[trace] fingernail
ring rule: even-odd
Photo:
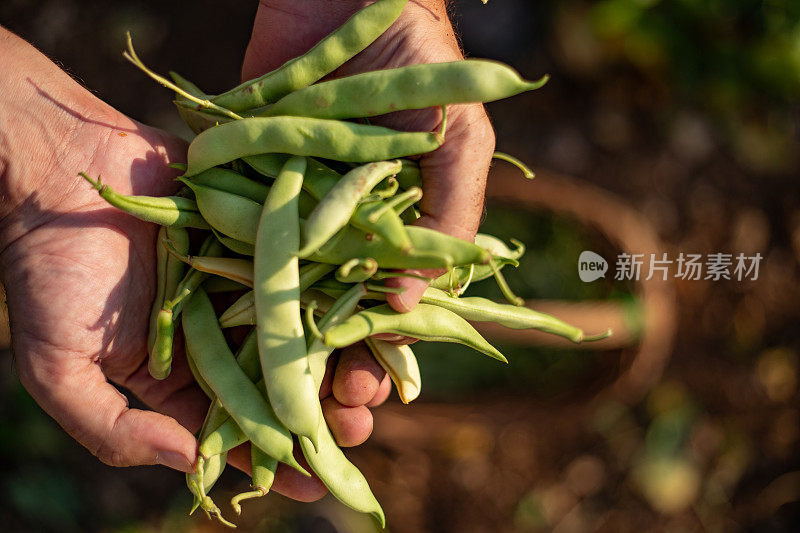
[[[156,463],[176,470],[189,473],[194,471],[191,462],[181,453],[173,451],[158,451],[156,458]]]

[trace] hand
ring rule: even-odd
[[[416,223],[470,241],[474,239],[483,211],[486,180],[496,137],[482,104],[449,106],[446,139],[443,147],[420,158],[424,195],[420,204],[422,216]],[[335,2],[316,0],[261,0],[242,71],[244,79],[254,78],[281,65],[285,61],[303,53],[342,23],[359,8],[370,3],[362,0],[342,0]],[[410,0],[399,18],[380,39],[332,74],[336,77],[413,64],[455,61],[463,58],[446,12],[444,0]],[[440,110],[427,109],[394,113],[372,121],[398,130],[419,131],[437,129],[441,119]],[[427,286],[423,281],[407,278],[390,280],[406,290],[401,294],[390,294],[387,299],[395,310],[406,313],[417,304]],[[426,271],[418,272],[430,278],[441,273]]]
[[[146,349],[147,323],[155,285],[155,227],[109,207],[76,173],[82,169],[124,194],[166,195],[174,191],[176,173],[165,165],[185,160],[185,142],[131,120],[94,97],[29,45],[0,27],[0,272],[7,294],[13,345],[20,380],[37,402],[72,436],[108,465],[123,466],[159,463],[181,471],[192,471],[198,443],[192,434],[201,424],[209,402],[194,382],[182,352],[177,351],[171,376],[160,382],[148,375]],[[389,385],[382,371],[361,372],[356,354],[348,372],[326,377],[326,390],[339,390],[344,405],[352,406],[354,416],[342,416],[341,409],[326,402],[326,418],[341,445],[354,445],[364,441],[372,429],[366,406],[385,400]],[[274,489],[295,499],[314,500],[326,493],[320,482],[284,469],[279,470]],[[157,412],[130,408],[125,398],[109,381],[129,390]],[[247,471],[249,456],[240,449],[231,454],[231,462]]]

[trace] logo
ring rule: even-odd
[[[580,255],[578,261],[578,273],[581,280],[588,283],[604,277],[608,269],[608,263],[603,257],[596,253],[591,251],[583,251]]]

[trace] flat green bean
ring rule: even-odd
[[[361,163],[386,160],[427,153],[439,148],[444,141],[443,132],[402,132],[383,127],[331,120],[302,117],[257,117],[238,120],[219,125],[202,132],[191,143],[188,150],[188,166],[185,176],[193,176],[211,168],[244,157],[267,153],[284,153],[301,156],[321,157],[328,159]]]
[[[339,28],[324,38],[303,55],[290,60],[277,69],[256,79],[245,82],[237,87],[212,99],[218,105],[236,111],[242,111],[274,102],[285,95],[309,85],[328,75],[364,49],[388,29],[401,13],[407,0],[380,0],[358,11]]]
[[[338,446],[326,423],[319,406],[320,414],[319,443],[316,449],[308,439],[300,437],[300,446],[309,465],[333,495],[343,503],[357,511],[371,514],[381,526],[385,528],[385,515],[380,505],[372,493],[364,476],[346,457]],[[357,303],[364,293],[364,285],[355,285],[351,290],[338,300],[332,309],[320,322],[322,329],[330,329],[353,312]],[[327,359],[332,349],[314,339],[308,352],[313,353],[313,362],[312,371],[315,383],[319,386],[323,380]]]
[[[290,433],[277,419],[274,412],[256,387],[239,366],[230,351],[217,321],[212,304],[203,290],[199,287],[184,307],[183,329],[185,334],[187,351],[201,375],[225,409],[240,428],[254,444],[270,455],[306,474],[306,472],[292,456],[292,438]]]
[[[336,300],[328,309],[318,323],[317,327],[322,332],[350,317],[356,310],[359,302],[367,293],[366,286],[361,283],[357,283],[340,296]],[[333,352],[333,348],[327,345],[319,338],[310,338],[308,344],[308,354],[310,370],[315,379],[316,390],[319,391],[324,375],[328,357]]]
[[[582,330],[550,315],[524,307],[497,303],[484,298],[474,297],[465,297],[453,298],[443,291],[430,287],[425,292],[421,301],[447,309],[470,321],[485,321],[494,322],[512,329],[534,329],[564,337],[576,343],[580,343],[583,339],[584,335]]]
[[[447,342],[463,344],[500,361],[507,362],[506,358],[480,335],[468,322],[456,314],[444,308],[428,304],[419,304],[411,312],[399,313],[393,310],[388,303],[362,311],[328,330],[325,334],[324,340],[326,344],[337,348],[348,346],[369,336],[384,333],[390,333],[407,336],[422,340]]]
[[[270,402],[279,420],[294,433],[309,438],[316,446],[319,424],[319,410],[313,407],[320,402],[309,370],[300,307],[299,271],[297,254],[300,242],[298,204],[306,162],[305,157],[296,157],[288,160],[276,179],[264,204],[257,231],[254,261],[256,324],[262,372]]]
[[[96,189],[101,197],[113,206],[135,217],[148,222],[152,222],[163,226],[208,229],[208,224],[200,214],[197,204],[190,199],[177,196],[157,197],[129,195],[120,195],[108,186],[103,184],[100,177],[95,181],[91,179],[85,172],[79,174]]]
[[[301,116],[330,119],[344,119],[376,116],[398,111],[467,103],[490,102],[539,88],[545,84],[549,77],[545,76],[534,82],[523,80],[516,71],[499,62],[476,59],[468,59],[454,62],[409,65],[392,69],[372,71],[322,82],[304,88],[287,95],[265,110],[259,116],[278,116],[282,115]]]

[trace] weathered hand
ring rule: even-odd
[[[477,232],[483,209],[486,180],[495,142],[493,129],[482,104],[449,106],[445,144],[439,149],[420,158],[424,195],[420,205],[422,216],[416,223],[471,241]],[[303,53],[342,23],[358,9],[372,2],[360,0],[343,0],[335,2],[320,0],[261,0],[243,66],[243,79],[251,79],[277,67],[287,60]],[[410,0],[400,17],[384,34],[365,50],[335,72],[334,77],[413,64],[453,61],[464,59],[446,12],[444,0]],[[441,120],[440,110],[429,110],[405,111],[382,117],[374,122],[401,130],[436,130]],[[409,311],[417,304],[427,285],[423,281],[406,278],[394,280],[395,285],[406,288],[403,294],[389,296],[389,303],[400,312]]]

